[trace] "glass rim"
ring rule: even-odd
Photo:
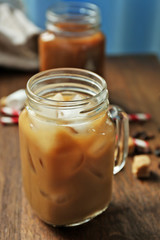
[[[78,1],[78,2],[69,1],[67,2],[61,1],[55,3],[49,8],[48,9],[46,13],[47,20],[52,23],[53,22],[59,22],[57,21],[64,22],[68,22],[70,21],[78,24],[78,23],[82,24],[83,23],[87,24],[87,23],[92,25],[99,26],[101,21],[100,16],[100,10],[98,6],[96,4],[88,2],[82,2]]]
[[[86,70],[78,68],[54,68],[56,69],[52,69],[40,72],[32,76],[28,81],[26,85],[26,91],[27,97],[31,100],[36,103],[45,105],[49,107],[57,107],[61,108],[66,107],[73,108],[78,106],[82,106],[86,104],[86,102],[99,98],[100,96],[104,96],[104,94],[108,101],[108,93],[107,84],[103,77],[93,72]],[[79,100],[65,101],[61,101],[45,98],[36,94],[32,89],[36,83],[45,81],[46,80],[56,79],[58,77],[66,78],[65,77],[71,78],[75,80],[78,78],[82,80],[92,81],[92,85],[97,84],[97,87],[99,84],[99,91],[94,95],[88,96],[85,98]],[[57,105],[58,102],[58,107]]]

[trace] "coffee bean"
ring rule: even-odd
[[[140,131],[136,133],[132,136],[135,138],[138,138],[144,140],[150,140],[155,138],[156,137],[152,134],[147,134],[147,132],[145,131]]]
[[[154,154],[158,157],[160,157],[160,146],[157,146],[154,152]]]

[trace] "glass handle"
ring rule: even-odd
[[[109,113],[110,117],[115,124],[116,128],[116,132],[115,147],[115,164],[113,172],[115,174],[119,172],[124,166],[128,155],[128,144],[129,130],[129,126],[128,115],[120,108],[116,106],[112,105],[109,109]]]

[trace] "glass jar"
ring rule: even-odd
[[[99,74],[103,74],[103,70],[105,51],[105,38],[103,34],[100,30],[100,15],[99,8],[95,5],[90,3],[80,2],[61,2],[53,5],[53,7],[47,11],[46,18],[47,16],[47,20],[46,24],[47,30],[40,35],[39,40],[40,71],[56,68],[62,67],[66,67],[81,68],[90,70]]]
[[[127,154],[128,140],[128,121],[127,116],[124,112],[117,108],[109,105],[107,86],[105,80],[97,74],[86,70],[74,69],[55,69],[38,73],[28,81],[26,90],[27,96],[26,108],[22,112],[19,120],[20,142],[22,166],[23,183],[25,192],[30,204],[40,218],[47,223],[56,226],[74,226],[86,222],[106,210],[111,200],[112,190],[112,178],[113,174],[119,171],[124,165]]]

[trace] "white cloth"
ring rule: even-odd
[[[38,34],[40,33],[40,29],[37,27],[27,19],[21,10],[13,8],[12,6],[6,3],[2,3],[0,6],[0,66],[12,67],[13,68],[29,70],[37,69],[39,66],[38,60],[37,41]]]

